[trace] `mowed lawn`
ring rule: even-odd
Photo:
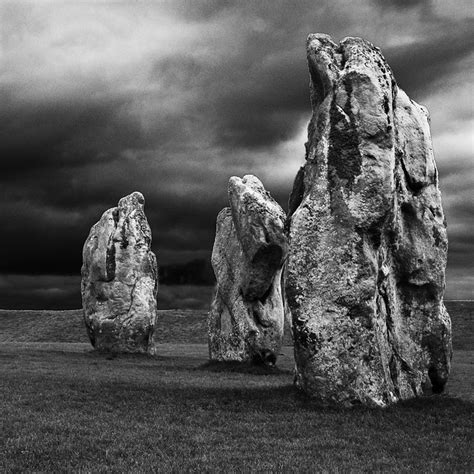
[[[455,351],[452,376],[446,394],[421,398],[384,409],[364,408],[341,409],[325,408],[297,393],[292,386],[292,347],[284,347],[276,369],[207,365],[207,348],[201,339],[205,337],[205,312],[161,312],[161,336],[157,337],[157,357],[123,355],[115,357],[98,354],[85,342],[59,342],[61,335],[57,333],[54,341],[44,341],[44,334],[64,331],[64,318],[77,318],[77,313],[69,312],[40,314],[0,312],[1,341],[0,346],[0,472],[44,471],[129,472],[171,471],[175,472],[322,471],[398,471],[472,472],[473,370],[472,334],[468,338],[464,328],[462,345]],[[12,333],[23,336],[22,343],[11,339]],[[43,342],[28,342],[34,340],[39,332]],[[173,325],[165,332],[164,323]],[[40,316],[44,326],[37,324]]]

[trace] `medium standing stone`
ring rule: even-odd
[[[250,361],[274,364],[282,343],[284,320],[284,311],[281,284],[282,265],[286,254],[286,239],[284,231],[285,213],[264,188],[261,182],[255,176],[248,175],[241,179],[233,176],[229,182],[229,195],[230,207],[222,209],[217,218],[216,235],[212,256],[212,264],[217,282],[215,295],[209,315],[209,343],[210,359],[220,361]]]
[[[430,377],[434,391],[442,391],[450,372],[451,346],[451,323],[443,303],[447,249],[447,235],[430,135],[427,110],[410,99],[397,85],[391,71],[379,49],[359,38],[346,38],[338,46],[326,35],[315,34],[308,37],[307,53],[311,82],[312,119],[309,124],[305,166],[298,173],[290,201],[289,253],[286,274],[286,294],[292,315],[295,349],[297,387],[324,402],[348,405],[358,403],[383,405],[422,394],[422,384]]]
[[[154,329],[156,314],[156,296],[158,284],[158,277],[156,257],[151,250],[151,231],[144,212],[144,198],[141,193],[135,192],[119,200],[118,207],[107,210],[92,228],[83,248],[82,284],[81,288],[85,322],[92,345],[100,351],[123,352],[146,352]]]

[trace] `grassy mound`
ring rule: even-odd
[[[0,310],[0,342],[89,342],[84,325],[81,310],[52,311],[48,310]],[[207,309],[176,309],[172,310],[158,310],[157,325],[154,338],[155,342],[172,342],[207,343]],[[463,349],[468,350],[474,348],[474,301],[447,301],[446,305],[453,323],[453,344],[455,349]],[[292,345],[289,328],[285,327],[284,345]],[[185,294],[191,293],[186,289]]]

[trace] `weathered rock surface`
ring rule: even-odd
[[[290,200],[289,251],[286,275],[286,294],[292,317],[295,346],[296,385],[307,393],[325,402],[348,405],[358,403],[384,405],[421,394],[424,382],[430,377],[434,391],[442,391],[450,370],[451,348],[451,323],[443,303],[447,249],[446,225],[443,213],[426,109],[412,101],[397,85],[391,71],[379,49],[359,38],[346,38],[338,46],[326,35],[315,34],[308,37],[307,53],[311,82],[311,98],[313,113],[308,129],[306,163],[297,175]]]
[[[154,329],[156,314],[156,296],[158,284],[158,277],[156,257],[151,250],[151,231],[144,212],[144,198],[141,193],[135,192],[119,200],[118,207],[107,210],[92,228],[83,248],[82,280],[81,289],[85,323],[92,345],[100,351],[123,352],[146,352]]]
[[[282,268],[287,246],[284,228],[286,216],[283,210],[273,199],[256,177],[248,175],[241,179],[233,176],[229,182],[229,195],[230,207],[222,210],[217,217],[216,234],[212,256],[212,264],[217,282],[215,296],[211,306],[208,322],[210,359],[220,361],[249,361],[274,364],[282,342],[284,322],[284,312],[281,283]]]

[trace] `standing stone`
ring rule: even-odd
[[[430,377],[434,392],[442,391],[448,377],[452,352],[450,319],[443,304],[447,250],[446,224],[443,213],[426,109],[412,101],[397,85],[391,71],[379,49],[359,38],[346,38],[337,46],[328,35],[315,34],[308,37],[307,53],[311,82],[312,119],[309,124],[305,166],[298,173],[290,199],[289,250],[286,278],[286,294],[292,315],[296,365],[296,386],[324,402],[347,405],[361,403],[381,406],[422,394],[422,383]]]
[[[212,264],[217,282],[215,296],[211,306],[208,322],[210,359],[220,361],[251,361],[257,363],[274,364],[282,344],[284,321],[284,311],[281,284],[282,267],[286,252],[286,239],[284,231],[285,213],[264,188],[261,182],[255,176],[247,175],[242,179],[233,176],[229,182],[229,195],[230,207],[222,209],[217,218],[216,234],[212,256]]]
[[[151,231],[144,212],[144,198],[141,193],[135,192],[119,200],[118,207],[107,210],[92,228],[83,248],[82,282],[81,288],[85,322],[89,337],[93,346],[100,351],[123,352],[146,352],[154,329],[156,314],[156,296],[158,284],[158,277],[156,257],[151,250]]]

